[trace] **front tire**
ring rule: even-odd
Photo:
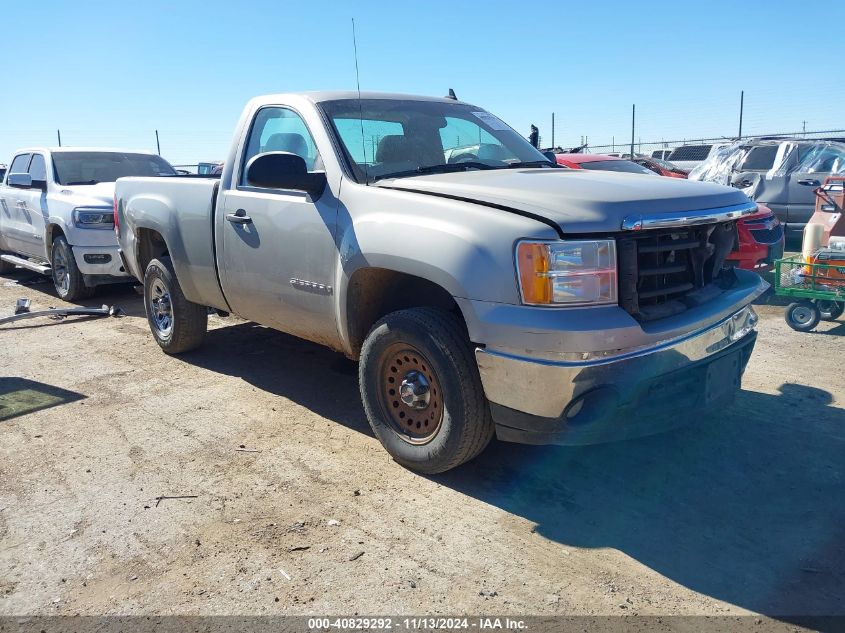
[[[169,256],[151,260],[146,269],[144,277],[144,300],[145,310],[152,334],[163,351],[169,354],[178,354],[192,350],[200,346],[207,330],[207,309],[203,306],[189,301],[185,298]]]
[[[840,317],[845,309],[845,302],[839,302],[832,300],[817,300],[816,305],[820,313],[820,319],[827,321],[834,321]]]
[[[359,384],[365,411],[373,432],[394,460],[412,470],[428,475],[444,472],[476,457],[487,445],[493,436],[494,427],[473,354],[463,325],[454,314],[431,308],[414,308],[391,313],[375,324],[363,344],[359,367]]]
[[[95,288],[86,286],[83,277],[77,265],[70,246],[64,236],[59,236],[53,241],[51,256],[51,274],[56,292],[61,299],[68,302],[72,302],[93,296]]]
[[[803,300],[793,303],[788,306],[785,313],[785,319],[787,324],[793,329],[800,332],[808,332],[814,329],[818,324],[821,317],[819,310],[813,302],[808,300]]]

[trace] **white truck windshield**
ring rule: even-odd
[[[65,151],[52,153],[56,183],[66,186],[96,184],[100,182],[114,182],[117,178],[129,176],[160,176],[175,175],[175,171],[170,164],[159,156],[148,154],[117,152],[86,152]]]

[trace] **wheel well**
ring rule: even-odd
[[[374,324],[385,315],[398,310],[416,307],[437,307],[456,314],[466,326],[461,311],[451,294],[439,285],[420,277],[391,270],[378,268],[367,268],[355,272],[349,282],[346,303],[347,329],[353,356],[357,358],[364,340]]]
[[[48,259],[51,259],[52,255],[52,249],[54,241],[58,236],[66,237],[61,227],[56,224],[51,224],[47,226],[45,238],[46,242]]]
[[[168,249],[163,237],[156,231],[151,229],[137,228],[135,231],[137,247],[137,260],[140,274],[143,275],[150,261],[159,258],[168,254]]]

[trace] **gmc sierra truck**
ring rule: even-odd
[[[232,314],[329,347],[359,361],[359,382],[365,413],[377,438],[397,462],[422,473],[441,473],[478,455],[494,435],[502,440],[529,443],[587,444],[641,435],[668,428],[731,402],[755,343],[757,318],[750,304],[768,285],[756,275],[725,264],[736,240],[736,222],[757,209],[739,190],[714,184],[558,167],[497,117],[475,106],[457,100],[373,93],[318,92],[254,98],[243,111],[220,178],[120,178],[116,185],[114,222],[126,268],[143,283],[147,319],[157,343],[170,355],[189,351],[202,343],[209,310]]]
[[[113,206],[114,181],[121,176],[176,175],[171,166],[159,156],[145,152],[79,148],[39,148],[20,149],[15,155],[0,187],[0,275],[21,267],[51,276],[57,293],[65,301],[75,301],[91,295],[97,285],[131,280],[119,259],[117,243],[113,230]]]

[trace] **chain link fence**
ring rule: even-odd
[[[778,138],[787,139],[791,138],[800,139],[822,139],[837,140],[845,142],[845,129],[834,129],[828,130],[785,132],[736,136],[726,136],[702,138],[685,138],[673,140],[645,141],[638,139],[634,146],[634,154],[652,156],[665,159],[673,149],[683,146],[698,146],[727,145],[742,140],[766,138],[773,139]],[[627,156],[631,154],[631,142],[615,142],[603,144],[587,144],[582,151],[586,153],[599,154],[609,154]]]

